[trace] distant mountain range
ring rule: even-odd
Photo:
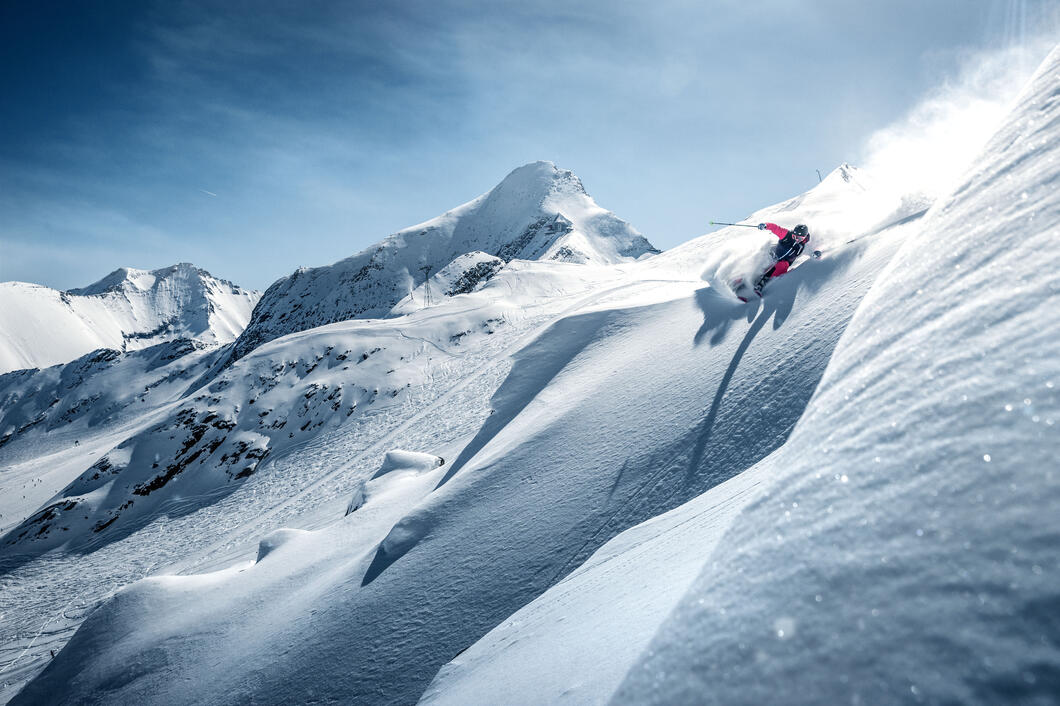
[[[232,342],[244,329],[261,294],[215,277],[186,262],[165,268],[149,271],[121,267],[95,283],[83,288],[61,291],[38,285],[19,282],[0,282],[0,373],[18,369],[41,368],[68,362],[96,349],[105,348],[121,351],[131,351],[178,339],[189,339],[209,344],[220,344]]]

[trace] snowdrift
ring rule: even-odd
[[[824,378],[787,444],[743,474],[671,512],[617,536],[572,576],[506,620],[441,671],[422,700],[426,703],[749,703],[1052,703],[1060,689],[1058,548],[1060,423],[1060,275],[1039,263],[1060,236],[1060,48],[1047,59],[1018,105],[961,185],[933,210],[872,287],[837,347]]]

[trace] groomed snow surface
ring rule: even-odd
[[[341,321],[314,329],[312,316],[261,329],[272,341],[241,356],[181,401],[160,397],[153,407],[162,420],[112,448],[118,471],[94,492],[118,500],[155,471],[128,460],[154,451],[182,456],[220,439],[155,490],[150,513],[96,531],[71,524],[69,544],[20,542],[0,589],[22,625],[41,624],[66,602],[97,606],[53,661],[26,641],[10,643],[46,666],[12,703],[690,703],[1050,703],[1060,691],[1058,566],[1060,371],[1060,274],[1041,264],[1060,234],[1060,50],[1054,52],[964,182],[927,213],[876,199],[869,178],[844,165],[809,193],[752,215],[748,222],[808,223],[824,255],[770,284],[763,302],[737,303],[724,283],[759,268],[768,243],[757,231],[728,228],[659,255],[604,262],[508,259],[476,236],[394,291],[387,318]],[[275,450],[244,478],[226,477],[217,456],[237,442],[212,432],[260,435]],[[218,414],[187,448],[172,421]],[[427,280],[439,290],[481,271],[468,290],[426,305]],[[320,399],[338,403],[344,417],[320,416]],[[553,208],[546,226],[583,217]],[[490,203],[501,187],[441,220]],[[42,585],[59,596],[41,609]],[[109,597],[111,586],[150,574]]]

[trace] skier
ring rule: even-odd
[[[810,239],[809,231],[806,225],[800,224],[789,230],[774,223],[760,223],[757,228],[763,231],[767,229],[779,238],[779,242],[772,250],[773,264],[755,281],[754,288],[755,293],[761,296],[761,291],[767,281],[785,274],[794,262],[802,253]]]

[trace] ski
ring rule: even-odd
[[[752,294],[762,298],[762,291],[768,283],[768,279],[762,286],[761,290],[755,290],[742,276],[729,282],[729,286],[735,296],[742,302],[746,303],[749,301]],[[823,252],[820,250],[814,250],[811,255],[811,258],[817,260],[823,258]],[[798,268],[802,263],[799,264],[789,269],[789,273]]]

